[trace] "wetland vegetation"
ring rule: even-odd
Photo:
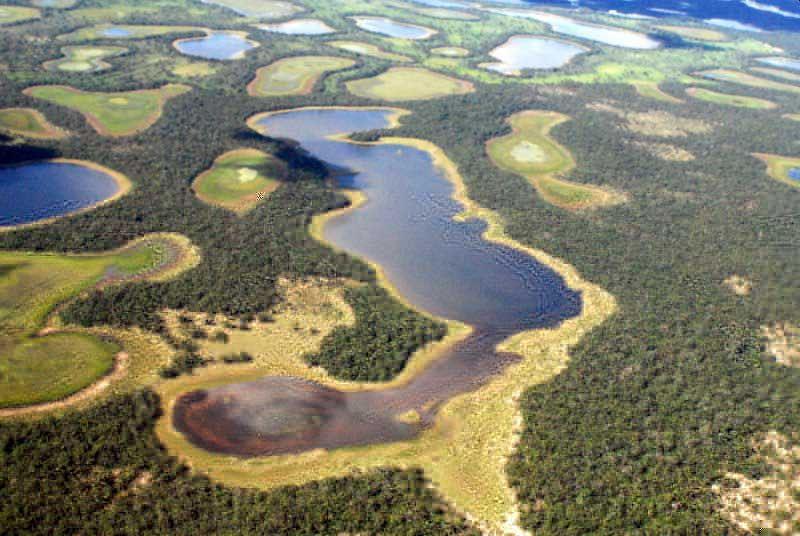
[[[258,97],[268,97],[307,94],[311,93],[318,81],[328,73],[346,69],[354,66],[356,62],[348,58],[329,56],[295,56],[282,59],[270,65],[258,69],[255,77],[247,88],[250,95]]]
[[[372,78],[348,81],[346,85],[348,90],[355,95],[372,99],[393,102],[433,99],[474,92],[474,85],[467,81],[454,78],[426,69],[414,67],[394,67]]]

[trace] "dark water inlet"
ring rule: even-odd
[[[581,312],[581,296],[567,287],[559,275],[518,250],[483,240],[484,221],[455,222],[454,218],[464,208],[452,198],[454,187],[425,151],[398,144],[358,145],[326,138],[332,135],[386,127],[392,112],[386,109],[302,109],[265,116],[259,123],[269,136],[294,139],[312,155],[336,167],[355,171],[338,178],[342,186],[363,191],[368,199],[364,205],[330,220],[324,230],[324,238],[335,246],[380,265],[390,281],[411,304],[434,315],[462,322],[475,328],[471,335],[450,349],[404,386],[378,391],[346,393],[300,379],[267,377],[261,380],[188,393],[177,400],[173,416],[175,426],[197,445],[211,451],[247,456],[293,453],[318,448],[335,448],[409,439],[432,423],[440,406],[452,397],[479,388],[519,357],[495,351],[496,346],[513,334],[532,329],[551,327]],[[401,422],[398,417],[413,410],[421,417],[417,423]]]

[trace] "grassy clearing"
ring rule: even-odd
[[[304,8],[287,1],[275,0],[201,0],[205,3],[226,7],[244,16],[264,20],[279,19],[288,18],[304,11]]]
[[[494,163],[500,168],[522,176],[529,180],[543,199],[549,203],[568,210],[592,209],[617,204],[625,200],[621,194],[593,186],[582,185],[565,180],[556,176],[569,172],[576,165],[569,151],[549,136],[550,129],[569,119],[565,116],[553,112],[527,111],[512,115],[508,120],[513,133],[487,141],[487,152]]]
[[[762,110],[777,108],[777,104],[769,100],[746,96],[723,93],[703,88],[695,87],[690,87],[685,91],[689,96],[701,100],[721,105]]]
[[[690,152],[680,147],[670,144],[653,142],[637,141],[633,143],[636,147],[641,148],[655,157],[665,161],[678,162],[687,162],[695,160],[696,157]]]
[[[407,62],[412,61],[410,57],[399,54],[388,52],[372,44],[364,42],[338,40],[340,41],[330,41],[326,43],[327,45],[356,54],[396,62]]]
[[[105,23],[83,28],[67,34],[60,35],[57,39],[63,41],[89,41],[107,39],[114,40],[123,39],[142,39],[173,34],[192,33],[208,33],[207,29],[202,27],[188,26],[148,25],[136,25]]]
[[[62,139],[68,135],[65,131],[50,123],[42,113],[34,109],[28,108],[9,108],[0,110],[0,131],[13,135],[36,139]]]
[[[729,39],[727,35],[719,31],[707,28],[667,25],[659,25],[654,28],[670,33],[673,33],[682,37],[693,40],[716,42],[726,41]]]
[[[254,79],[247,87],[249,95],[257,97],[266,97],[309,94],[317,83],[325,74],[349,68],[357,64],[353,59],[329,56],[296,56],[282,59],[258,70]]]
[[[400,376],[388,384],[362,384],[337,381],[328,377],[324,370],[308,368],[301,356],[318,347],[322,337],[335,327],[353,321],[352,313],[343,304],[340,289],[324,287],[301,298],[289,295],[281,311],[277,311],[272,324],[254,327],[240,339],[232,334],[230,345],[253,350],[255,361],[250,365],[209,367],[192,376],[162,383],[158,388],[165,405],[165,417],[158,422],[156,430],[163,443],[174,453],[197,469],[226,484],[267,489],[288,485],[297,485],[316,480],[384,466],[421,467],[446,499],[489,531],[515,530],[515,499],[505,477],[505,464],[514,447],[519,420],[516,398],[528,387],[549,380],[567,365],[569,349],[588,331],[612,314],[616,306],[613,298],[598,287],[584,282],[573,268],[541,252],[524,247],[508,238],[497,215],[476,205],[466,196],[466,189],[454,163],[435,145],[421,140],[386,138],[379,143],[410,145],[430,152],[434,160],[456,185],[455,197],[467,208],[460,218],[481,218],[489,223],[485,238],[523,250],[559,272],[570,287],[583,293],[584,307],[582,316],[566,321],[560,328],[522,333],[501,345],[501,349],[521,353],[523,360],[476,392],[464,394],[445,404],[435,424],[415,440],[388,444],[245,460],[206,452],[191,445],[170,424],[171,409],[177,397],[186,391],[276,374],[307,378],[340,389],[380,389],[410,380],[445,348],[468,335],[469,328],[453,325],[447,338],[418,352]],[[221,353],[231,349],[209,345],[207,351]],[[315,326],[317,331],[307,330],[306,326]]]
[[[472,83],[421,68],[411,67],[394,67],[375,77],[346,82],[348,90],[356,96],[391,102],[396,102],[418,100],[425,100],[474,92],[474,87]]]
[[[712,126],[704,121],[675,115],[661,110],[653,110],[645,112],[629,112],[607,102],[597,102],[587,105],[588,108],[601,112],[609,113],[625,120],[625,128],[632,132],[646,136],[667,138],[674,137],[686,137],[692,134],[703,134],[711,132]]]
[[[714,80],[733,83],[758,88],[800,94],[800,87],[766,79],[765,78],[757,77],[741,71],[726,69],[713,69],[695,73],[699,76]]]
[[[664,102],[676,104],[683,103],[683,101],[661,90],[657,82],[647,81],[635,81],[631,83],[639,94],[644,97]]]
[[[444,47],[438,47],[431,49],[431,53],[441,56],[448,57],[466,57],[470,55],[470,50],[460,47],[450,46]]]
[[[196,249],[183,236],[166,234],[144,236],[120,249],[106,254],[67,255],[15,252],[0,252],[0,368],[0,408],[35,405],[60,400],[87,387],[109,371],[114,363],[114,356],[121,350],[120,342],[140,340],[145,336],[130,330],[120,339],[109,329],[80,330],[62,326],[55,319],[45,330],[41,329],[57,306],[93,286],[101,286],[141,279],[161,280],[195,265],[199,260]]]
[[[38,9],[25,7],[2,5],[0,8],[0,25],[14,24],[37,19],[41,17],[41,13]]]
[[[783,117],[790,120],[796,121],[800,121],[800,114],[785,114]]]
[[[61,49],[64,57],[59,59],[48,61],[43,64],[44,68],[51,71],[59,71],[71,73],[80,72],[98,72],[109,69],[113,66],[104,60],[122,55],[126,53],[129,49],[123,47],[105,46],[69,46]]]
[[[215,73],[217,69],[207,62],[195,62],[180,60],[172,69],[172,73],[183,78],[200,78],[209,76]]]
[[[794,82],[800,82],[800,74],[772,68],[762,67],[755,67],[750,70],[758,73]]]
[[[752,155],[761,160],[767,165],[767,174],[774,179],[796,188],[800,188],[800,180],[789,175],[793,170],[800,169],[800,158],[792,157],[787,157],[771,154],[755,153]],[[800,176],[799,171],[796,176]]]
[[[192,187],[199,199],[207,203],[217,205],[242,215],[253,208],[280,186],[279,179],[285,175],[285,165],[275,157],[255,149],[240,149],[228,152],[216,159],[213,167],[196,178]]]
[[[130,136],[146,130],[160,118],[165,104],[168,100],[188,92],[191,88],[183,85],[169,84],[157,89],[143,90],[114,93],[86,92],[67,86],[35,86],[25,90],[24,94],[75,110],[83,114],[91,126],[100,134],[113,137]]]
[[[800,368],[800,326],[783,323],[763,328],[762,332],[767,340],[767,351],[774,356],[777,363],[785,366],[796,367]]]

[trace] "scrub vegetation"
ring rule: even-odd
[[[205,202],[217,205],[241,214],[245,213],[261,202],[271,193],[281,185],[280,181],[286,173],[285,165],[278,159],[257,149],[240,149],[228,152],[216,159],[213,166],[195,179],[192,186],[198,197]]]
[[[43,114],[35,109],[27,108],[10,108],[0,110],[0,131],[16,136],[21,136],[34,139],[60,139],[66,137],[67,133],[49,122]]]
[[[40,99],[75,110],[83,114],[90,125],[99,133],[106,136],[131,136],[146,130],[158,121],[168,100],[190,91],[191,87],[180,85],[166,85],[159,89],[149,90],[129,91],[114,93],[88,92],[65,86],[35,86],[25,90],[26,95]]]
[[[396,102],[434,99],[454,95],[469,93],[474,91],[474,85],[467,81],[457,79],[425,69],[413,67],[395,67],[375,77],[350,81],[346,84],[349,91],[357,96],[390,102]]]
[[[307,94],[312,92],[318,81],[328,73],[350,68],[355,65],[355,61],[351,59],[331,56],[296,56],[279,60],[272,64],[258,70],[254,79],[248,86],[248,92],[251,96],[262,97],[268,97]]]
[[[352,41],[330,41],[325,44],[333,47],[362,56],[368,56],[394,62],[403,63],[411,61],[409,57],[385,51],[377,46],[366,42]]]
[[[777,107],[775,103],[769,100],[746,96],[730,94],[718,92],[704,88],[694,87],[690,87],[685,91],[689,96],[701,100],[727,106],[733,106],[754,109],[773,109]]]
[[[207,29],[202,27],[188,26],[148,25],[109,24],[105,23],[98,25],[82,28],[73,32],[58,36],[58,40],[79,42],[108,39],[134,40],[175,34],[196,33],[206,33]]]

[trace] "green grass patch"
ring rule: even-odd
[[[39,10],[34,8],[13,6],[4,5],[0,5],[0,25],[5,25],[12,24],[34,20],[40,18],[41,14]]]
[[[800,179],[795,178],[790,175],[794,170],[800,170],[800,157],[787,157],[773,154],[755,153],[752,155],[759,159],[766,164],[768,175],[774,179],[791,186],[800,189]],[[795,174],[800,178],[800,171]]]
[[[317,81],[327,73],[341,70],[353,67],[356,63],[353,59],[330,56],[296,56],[282,59],[258,70],[254,79],[248,86],[248,92],[251,96],[262,97],[308,94],[312,91]]]
[[[174,34],[195,33],[206,33],[206,28],[193,26],[151,25],[137,25],[104,23],[83,28],[70,33],[57,36],[60,41],[89,41],[107,39],[111,40],[128,39],[141,39]]]
[[[800,94],[800,87],[758,77],[749,74],[741,71],[726,69],[714,69],[699,72],[695,74],[714,80],[733,83],[758,88]]]
[[[574,210],[614,205],[624,200],[623,195],[599,188],[575,183],[556,177],[574,168],[575,163],[569,151],[550,137],[549,133],[552,128],[569,119],[558,113],[542,111],[525,111],[511,116],[508,121],[512,128],[511,134],[487,141],[487,152],[494,163],[500,168],[522,176],[529,180],[543,199],[549,203],[565,209]]]
[[[226,7],[244,16],[264,20],[289,18],[299,13],[304,11],[304,8],[287,1],[277,0],[203,0],[204,3]]]
[[[707,28],[667,25],[659,25],[654,28],[670,33],[676,34],[687,39],[703,41],[717,42],[726,41],[728,40],[728,36],[719,31]]]
[[[112,65],[103,60],[121,55],[126,53],[128,49],[123,47],[105,46],[69,46],[61,49],[64,57],[59,59],[49,61],[44,63],[44,67],[48,70],[72,73],[79,72],[97,72],[110,69]]]
[[[774,102],[764,99],[746,96],[723,93],[704,88],[694,87],[690,87],[685,91],[688,95],[694,98],[721,105],[763,110],[776,108],[777,106]]]
[[[272,192],[281,185],[279,179],[286,175],[285,164],[273,156],[255,149],[240,149],[228,152],[216,159],[213,167],[196,178],[192,186],[197,196],[206,203],[217,205],[241,214],[253,208]]]
[[[188,86],[170,84],[158,89],[132,91],[115,93],[87,92],[66,86],[37,86],[26,89],[24,94],[78,111],[84,115],[89,123],[98,133],[108,136],[130,136],[146,130],[160,118],[165,103],[171,98],[184,94],[190,90]]]
[[[327,45],[356,54],[366,56],[397,62],[408,62],[412,59],[403,55],[385,51],[375,45],[366,42],[354,41],[339,40],[335,41],[330,41],[326,43]]]
[[[431,49],[431,53],[439,56],[450,57],[466,57],[470,55],[470,50],[460,47],[450,46],[446,46],[444,47],[438,47]]]
[[[392,102],[433,99],[447,96],[464,94],[474,92],[474,87],[472,83],[425,69],[413,67],[394,67],[375,77],[351,81],[346,84],[349,91],[356,96]]]
[[[631,83],[639,94],[644,97],[664,102],[676,104],[684,102],[683,101],[661,90],[657,82],[649,81],[633,81]]]
[[[779,78],[793,82],[800,82],[800,74],[773,68],[761,67],[755,67],[750,70],[763,74],[774,77]]]
[[[183,78],[200,78],[209,76],[215,73],[216,69],[210,64],[206,62],[195,62],[180,60],[172,69],[172,73]]]
[[[66,132],[50,123],[43,114],[34,109],[26,108],[9,108],[0,110],[0,131],[10,134],[36,139],[60,139],[66,137]]]

